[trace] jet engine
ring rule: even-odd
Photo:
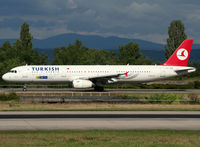
[[[80,80],[75,80],[72,82],[72,86],[75,88],[90,88],[94,85],[93,84],[90,80],[84,80],[78,79]]]
[[[117,81],[117,79],[113,78],[112,78],[106,82],[109,82],[107,83],[113,84],[111,83],[116,83]]]

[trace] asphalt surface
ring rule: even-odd
[[[0,112],[0,130],[39,130],[76,129],[86,130],[95,129],[114,129],[118,130],[125,129],[162,129],[185,130],[200,130],[200,112],[196,111],[47,111],[49,112],[43,111],[40,112],[34,111],[32,112]]]
[[[200,93],[200,89],[105,89],[105,91],[99,93],[104,93],[108,92],[113,93]],[[97,92],[92,89],[83,89],[65,88],[32,88],[28,88],[26,92],[24,93],[39,93],[43,92],[44,93],[61,92],[61,93],[64,92],[74,93],[85,92],[95,93]],[[22,89],[23,88],[2,88],[1,87],[0,92],[23,92]]]

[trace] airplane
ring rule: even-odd
[[[8,72],[3,75],[2,79],[8,82],[13,82],[17,83],[20,82],[25,84],[37,82],[42,83],[54,82],[58,83],[62,82],[66,83],[70,83],[75,88],[90,88],[94,87],[94,90],[99,91],[103,91],[104,89],[102,85],[120,82],[144,83],[152,81],[159,80],[191,73],[197,70],[193,67],[187,67],[190,53],[192,46],[193,40],[187,39],[182,42],[182,43],[165,63],[161,65],[31,65],[19,66],[12,69]],[[24,86],[24,91],[26,91],[26,86]]]

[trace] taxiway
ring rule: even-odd
[[[127,129],[162,129],[185,130],[200,130],[200,112],[196,111],[46,111],[48,112],[42,111],[40,112],[35,111],[31,112],[0,112],[0,130],[64,130],[62,129],[68,130],[79,129],[77,130],[106,129],[120,130]]]

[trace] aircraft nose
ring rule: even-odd
[[[2,77],[3,80],[6,81],[8,80],[8,74],[4,74]]]

